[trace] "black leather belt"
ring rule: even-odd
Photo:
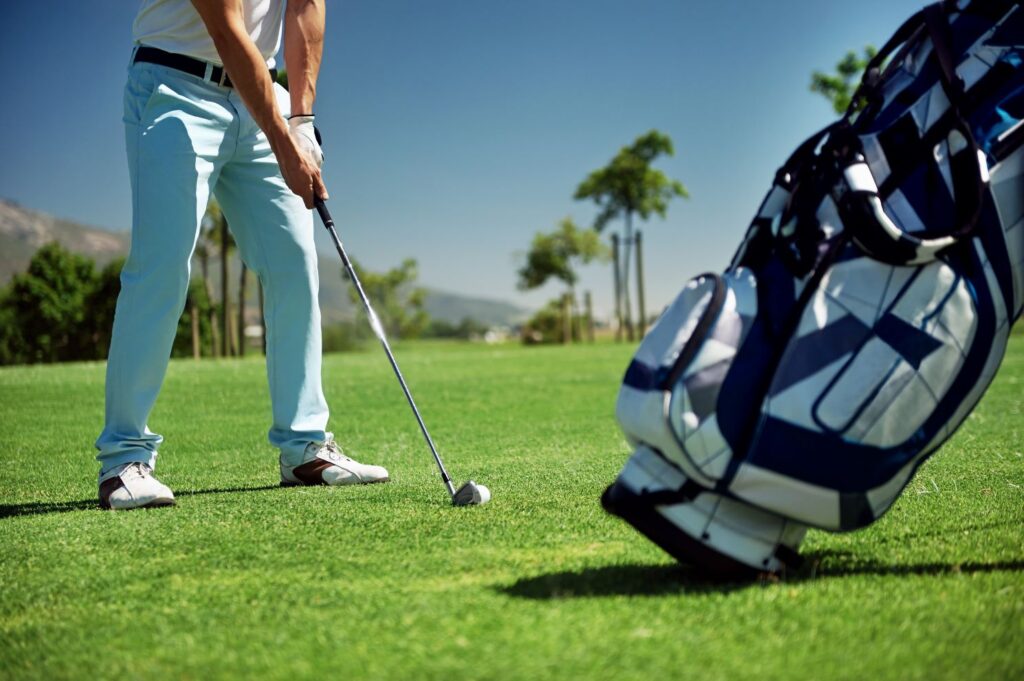
[[[133,63],[143,62],[150,63],[172,68],[224,87],[232,88],[233,86],[224,68],[210,64],[204,61],[183,55],[169,52],[148,46],[139,46],[135,53]],[[277,70],[270,69],[271,80],[276,80]]]

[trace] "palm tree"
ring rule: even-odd
[[[577,188],[574,196],[576,200],[592,199],[601,209],[593,225],[598,233],[612,220],[621,217],[625,220],[625,232],[623,243],[624,255],[616,298],[616,307],[619,307],[620,295],[624,309],[626,330],[630,341],[635,340],[629,292],[629,270],[634,240],[633,219],[635,214],[645,221],[654,213],[664,218],[669,200],[675,197],[688,197],[688,192],[681,182],[669,179],[662,171],[651,168],[651,163],[662,155],[672,156],[674,152],[672,141],[669,136],[655,129],[637,138],[631,146],[623,147],[606,167],[591,172]]]

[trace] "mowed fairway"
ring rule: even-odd
[[[396,348],[403,369],[457,485],[470,476],[491,488],[494,500],[484,508],[452,508],[391,370],[380,350],[326,357],[325,378],[336,436],[354,457],[388,466],[392,483],[361,488],[279,489],[276,454],[265,441],[269,410],[262,360],[173,362],[150,426],[165,436],[157,473],[179,495],[177,507],[115,514],[97,509],[92,443],[102,423],[103,365],[89,364],[0,369],[0,678],[540,679],[824,679],[1007,679],[1024,677],[1024,337],[1016,335],[995,385],[953,441],[924,466],[893,510],[869,530],[846,535],[810,532],[803,548],[812,567],[781,582],[722,585],[702,582],[600,507],[597,499],[629,454],[613,418],[616,389],[632,350],[615,345],[545,348],[412,344]]]

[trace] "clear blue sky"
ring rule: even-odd
[[[666,305],[690,275],[725,266],[779,164],[796,143],[833,117],[827,102],[807,90],[811,70],[830,68],[848,49],[882,43],[921,2],[898,0],[741,2],[677,0],[435,0],[328,0],[328,28],[317,110],[328,157],[325,175],[346,245],[368,268],[383,269],[411,255],[420,261],[422,283],[440,289],[502,298],[536,307],[557,291],[555,285],[527,295],[515,290],[515,269],[535,230],[549,230],[566,214],[587,225],[596,211],[571,199],[577,183],[639,134],[655,127],[673,136],[678,154],[659,166],[688,186],[693,198],[672,204],[667,221],[655,219],[644,227],[649,310]],[[121,97],[136,1],[5,3],[0,13],[0,56],[8,74],[0,114],[0,196],[63,217],[118,230],[130,226],[130,201],[121,124]],[[607,266],[587,268],[582,285],[593,290],[599,310],[610,311],[611,273]]]

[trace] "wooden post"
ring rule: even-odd
[[[613,265],[615,304],[615,315],[616,325],[615,338],[617,342],[622,342],[622,329],[623,325],[622,320],[621,293],[620,276],[619,245],[619,238],[618,234],[611,234],[613,257]]]
[[[636,261],[637,289],[639,312],[639,334],[641,338],[646,334],[647,326],[647,320],[645,306],[642,250],[642,242],[641,231],[637,229],[635,237]]]
[[[591,343],[595,343],[595,336],[593,312],[592,299],[591,293],[589,290],[584,293],[585,306],[586,324],[587,340]]]

